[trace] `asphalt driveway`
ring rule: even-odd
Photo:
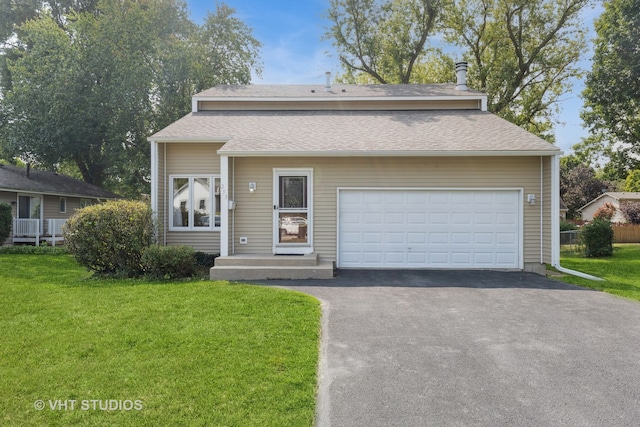
[[[465,272],[439,271],[352,271],[340,271],[335,281],[275,281],[263,282],[311,294],[323,301],[324,319],[318,411],[319,426],[640,426],[640,304],[603,293],[561,284],[531,273],[477,271]]]

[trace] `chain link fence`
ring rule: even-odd
[[[560,231],[560,249],[561,255],[576,255],[581,254],[583,250],[582,246],[580,242],[580,236],[581,230],[571,230],[567,231]]]

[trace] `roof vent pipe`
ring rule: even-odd
[[[456,76],[457,77],[456,90],[464,91],[468,90],[466,83],[466,79],[467,67],[468,63],[463,61],[464,62],[458,62],[455,64]]]
[[[324,90],[326,92],[330,92],[331,90],[331,73],[332,72],[328,71],[325,73],[326,77],[326,84]]]
[[[26,177],[29,178],[30,178],[30,169],[31,165],[28,161],[28,163],[26,163]]]

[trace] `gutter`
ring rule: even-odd
[[[237,151],[230,149],[227,150],[221,149],[216,153],[232,157],[485,157],[493,157],[512,156],[516,157],[539,156],[554,156],[559,154],[558,150],[521,151],[505,150],[500,151],[478,150],[471,150],[467,151],[461,150],[380,150],[373,151],[353,150],[301,151]]]

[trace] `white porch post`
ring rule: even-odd
[[[560,155],[554,155],[551,159],[551,237],[552,241],[551,250],[551,264],[554,266],[558,266],[560,262],[560,223],[559,225],[560,191],[559,177],[560,171]]]
[[[157,222],[158,218],[158,188],[159,184],[158,179],[158,172],[159,168],[158,161],[158,143],[155,141],[151,141],[151,151],[150,155],[151,159],[151,205],[152,213],[154,220],[154,228],[156,239],[156,244],[158,239],[158,226]]]
[[[220,256],[228,256],[229,252],[229,167],[228,156],[220,156],[221,186],[220,190],[221,208],[220,212],[221,216],[220,227],[221,225],[220,236]]]

